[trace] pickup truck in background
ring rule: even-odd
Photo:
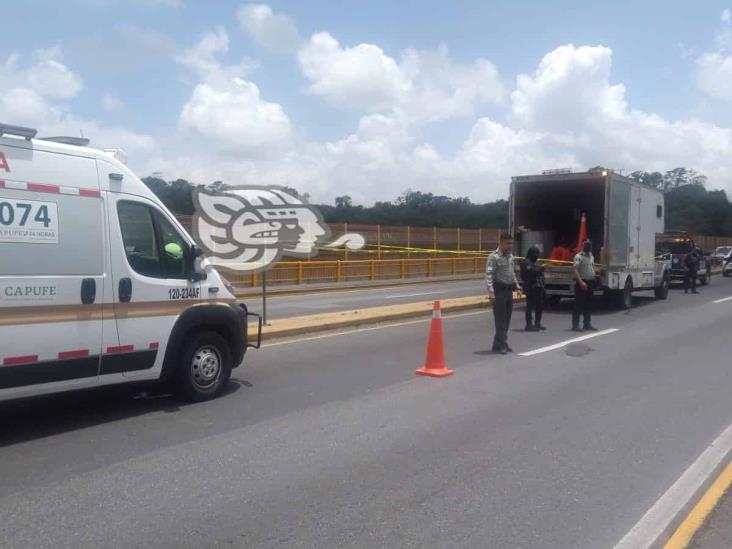
[[[670,280],[673,282],[683,282],[685,275],[685,269],[684,260],[686,255],[693,251],[697,252],[699,259],[698,280],[701,285],[705,285],[711,283],[711,276],[712,260],[694,241],[692,237],[686,232],[669,232],[657,235],[656,244],[656,252],[659,258],[669,261],[671,265],[670,274]]]

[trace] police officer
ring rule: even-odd
[[[591,315],[592,311],[591,306],[592,297],[596,286],[596,277],[594,269],[594,258],[592,252],[592,242],[588,239],[583,244],[583,248],[581,252],[575,255],[573,265],[573,273],[575,280],[575,301],[572,318],[572,330],[577,332],[598,330],[591,323]],[[583,326],[581,329],[579,324],[580,314],[583,316]]]
[[[523,287],[527,299],[525,315],[526,321],[526,331],[538,331],[547,329],[541,323],[543,309],[544,293],[544,267],[538,264],[538,259],[541,251],[535,246],[531,246],[527,252],[526,257],[522,262],[520,268]]]
[[[496,332],[494,338],[492,350],[503,355],[513,350],[508,346],[507,335],[512,315],[513,303],[513,291],[520,287],[516,276],[514,259],[512,254],[513,238],[508,235],[501,235],[499,246],[488,258],[486,265],[486,282],[489,296],[492,301]]]
[[[684,287],[684,292],[688,294],[690,287],[693,295],[698,293],[696,287],[697,277],[699,262],[696,249],[694,249],[685,256],[684,261],[685,268]]]

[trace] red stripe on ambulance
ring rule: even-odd
[[[80,188],[78,191],[79,196],[94,197],[101,197],[101,193],[99,190],[91,189]]]
[[[38,192],[55,193],[60,193],[60,186],[56,185],[45,184],[39,183],[28,183],[26,187],[28,191]]]
[[[62,360],[67,359],[79,358],[88,357],[90,353],[88,349],[82,350],[75,350],[59,352],[58,355],[58,359]]]
[[[107,348],[107,353],[111,354],[118,353],[130,352],[134,350],[134,345],[121,345],[119,346],[111,346]]]
[[[159,344],[158,342],[154,342],[149,344],[149,349],[152,350],[156,350],[159,348]]]
[[[24,355],[26,356],[21,356],[5,357],[3,360],[3,366],[8,366],[38,362],[38,355]]]

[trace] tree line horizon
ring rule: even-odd
[[[508,200],[504,199],[483,203],[474,203],[467,197],[450,197],[407,188],[395,201],[377,201],[372,206],[354,205],[349,195],[336,196],[333,204],[312,204],[319,208],[326,222],[371,225],[395,225],[469,229],[486,228],[502,229],[508,227]],[[666,230],[676,230],[712,236],[732,236],[732,206],[724,190],[707,190],[707,176],[689,168],[683,167],[663,172],[635,171],[626,176],[644,185],[661,190],[666,197]],[[202,187],[222,191],[228,187],[224,182],[216,181],[208,185],[198,184],[180,178],[169,181],[154,175],[141,179],[175,215],[192,215],[194,208],[192,200],[193,187]],[[300,195],[309,201],[307,193]],[[592,169],[605,169],[599,166]]]

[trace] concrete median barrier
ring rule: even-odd
[[[349,327],[410,318],[429,317],[433,311],[434,300],[414,303],[375,307],[273,320],[263,327],[263,340],[328,330],[338,328]],[[475,309],[488,306],[490,299],[486,296],[473,296],[440,300],[442,305],[442,312],[447,313]],[[256,325],[250,324],[249,329],[252,334],[256,329]],[[516,300],[523,301],[523,295]]]

